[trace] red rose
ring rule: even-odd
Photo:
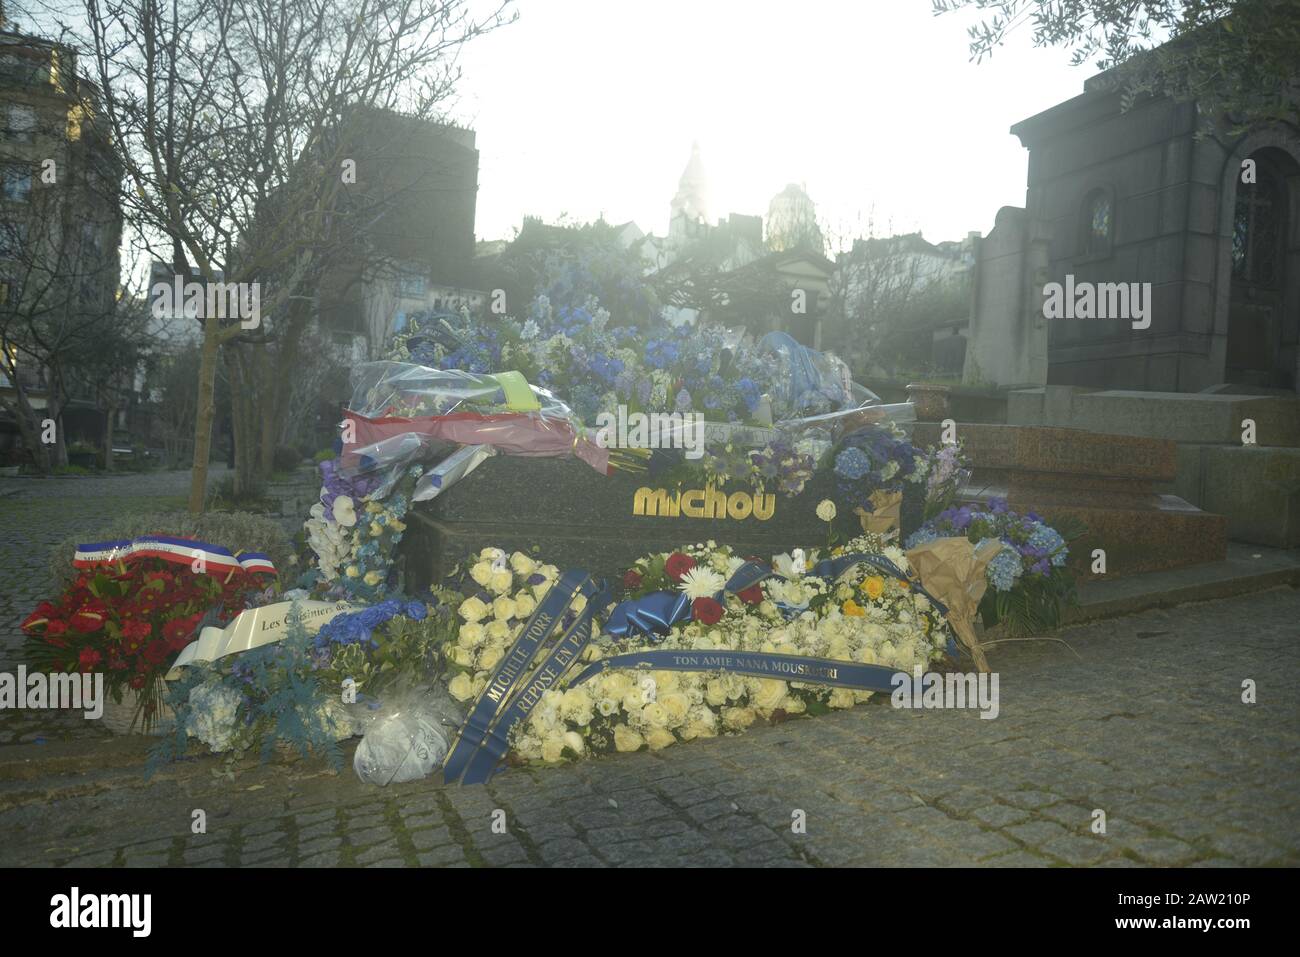
[[[685,573],[698,565],[694,559],[680,552],[675,552],[665,561],[665,571],[674,582],[680,582]]]
[[[643,575],[637,569],[629,569],[623,577],[623,583],[626,588],[633,589],[639,587],[643,580]]]
[[[693,620],[709,625],[715,624],[722,618],[724,611],[723,606],[713,598],[702,597],[694,599],[692,606]]]
[[[154,666],[159,666],[167,659],[171,652],[167,641],[156,639],[148,643],[145,647],[142,656],[145,661]]]
[[[129,666],[128,662],[123,658],[117,655],[109,654],[107,666],[110,670],[117,671],[126,670]]]
[[[92,648],[84,648],[80,651],[79,658],[79,664],[81,672],[89,672],[94,670],[102,660],[102,656],[100,652]]]
[[[742,601],[750,605],[757,605],[761,603],[764,597],[760,586],[757,583],[736,593],[736,596]]]
[[[128,683],[131,688],[135,690],[139,690],[143,688],[146,682],[146,678],[142,675],[136,675],[131,678]]]

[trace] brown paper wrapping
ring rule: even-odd
[[[958,639],[970,652],[980,672],[987,673],[990,669],[974,629],[974,618],[987,586],[986,567],[1005,545],[998,540],[985,540],[978,548],[966,538],[950,537],[936,539],[905,552],[907,559],[920,578],[924,589],[948,607],[947,617]]]
[[[868,513],[860,507],[855,509],[864,532],[877,534],[887,539],[896,535],[900,526],[903,495],[901,491],[886,492],[876,491],[869,497],[874,511]]]

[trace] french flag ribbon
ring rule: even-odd
[[[210,572],[225,572],[240,570],[275,575],[276,569],[267,554],[252,552],[243,552],[236,556],[223,547],[192,539],[161,536],[142,536],[132,540],[118,540],[77,545],[73,561],[74,568],[89,568],[142,557],[151,557],[191,567],[199,558]]]

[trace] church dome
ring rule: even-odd
[[[767,246],[774,251],[783,251],[799,248],[807,248],[821,253],[825,247],[817,222],[815,205],[803,187],[790,183],[770,201],[766,225]]]

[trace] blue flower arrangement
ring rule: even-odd
[[[965,537],[975,545],[991,539],[1002,542],[1004,547],[985,568],[989,587],[979,607],[986,626],[1005,622],[1012,633],[1027,634],[1056,627],[1060,622],[1065,608],[1074,601],[1074,579],[1065,569],[1070,551],[1064,536],[1033,511],[1021,515],[1012,510],[1004,499],[993,498],[983,507],[964,505],[947,509],[926,523],[905,541],[909,549],[941,537]]]

